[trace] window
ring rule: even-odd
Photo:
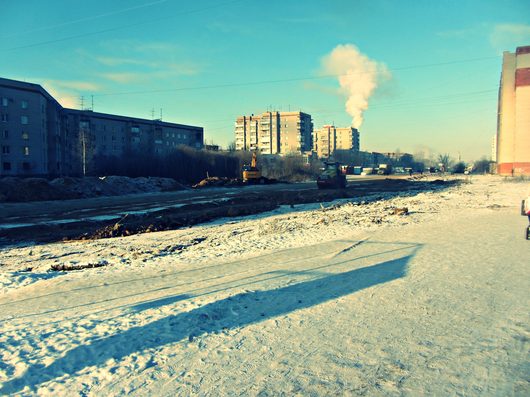
[[[11,169],[11,163],[9,162],[3,162],[3,170],[6,171],[10,171]]]
[[[26,125],[27,125],[29,121],[28,116],[21,116],[21,124]]]
[[[23,162],[22,165],[23,170],[25,171],[29,171],[31,168],[30,163],[28,162]]]
[[[3,122],[7,122],[8,120],[8,114],[2,114],[1,117],[1,121]]]
[[[8,130],[4,130],[2,136],[5,140],[6,139],[9,138],[9,134]]]
[[[6,145],[5,145],[3,146],[2,147],[2,154],[9,154],[10,152],[10,147]]]
[[[8,105],[8,98],[2,97],[2,106],[7,107]]]
[[[29,150],[29,146],[23,146],[23,151],[22,149],[23,155],[28,156],[29,156],[30,152]]]
[[[131,132],[134,133],[138,133],[140,132],[140,128],[138,127],[131,127]]]
[[[22,100],[21,103],[21,108],[23,109],[27,109],[28,107],[28,102],[24,100]]]
[[[22,132],[22,139],[24,140],[28,140],[29,138],[29,134],[26,132]]]

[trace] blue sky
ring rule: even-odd
[[[321,60],[339,45],[352,44],[370,59],[385,64],[392,77],[381,83],[371,97],[361,129],[361,150],[443,153],[469,161],[490,155],[491,140],[496,130],[497,94],[503,50],[514,51],[516,46],[530,45],[530,0],[492,1],[311,1],[201,0],[190,2],[172,0],[82,1],[0,0],[0,55],[0,76],[40,83],[65,106],[79,108],[81,95],[85,96],[85,106],[90,105],[93,94],[95,111],[151,118],[153,108],[157,118],[162,108],[164,121],[204,126],[206,140],[225,145],[233,139],[234,122],[237,115],[263,112],[271,107],[283,110],[300,110],[310,113],[317,128],[325,124],[350,125],[352,119],[345,110],[345,97],[340,94],[338,79],[325,73]]]

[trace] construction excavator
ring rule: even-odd
[[[317,178],[317,185],[318,189],[332,188],[337,189],[342,189],[346,187],[346,176],[341,171],[340,164],[337,162],[324,162],[324,167],[321,173]]]
[[[252,154],[251,164],[244,165],[242,171],[242,178],[244,182],[251,184],[257,184],[255,183],[261,184],[265,183],[265,179],[262,175],[260,170],[257,167],[257,156],[255,150]]]

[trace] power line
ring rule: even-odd
[[[412,107],[416,108],[421,107],[444,106],[458,105],[481,102],[485,100],[491,100],[488,98],[479,98],[481,99],[466,98],[449,102],[445,101],[439,101],[427,102],[428,99],[450,99],[451,97],[455,97],[487,94],[498,90],[486,90],[482,91],[454,94],[455,95],[421,98],[416,98],[413,102],[405,103],[377,105],[372,105],[368,110],[376,109],[381,110],[392,110],[396,108],[400,109]],[[344,109],[340,110],[332,109],[309,109],[308,112],[310,112],[312,116],[316,114],[319,117],[330,115],[341,114],[345,112]],[[229,123],[233,123],[235,120],[220,120],[218,119],[213,122],[227,123],[223,126],[212,128],[208,128],[208,131],[215,131],[229,128]],[[209,123],[209,121],[205,121],[204,123]]]
[[[61,38],[57,39],[19,46],[3,49],[0,51],[11,51],[41,46],[76,39],[125,29],[155,22],[163,20],[172,19],[178,16],[187,15],[207,11],[212,9],[226,6],[226,5],[242,1],[243,0],[234,0],[224,3],[218,3],[212,6],[173,14],[157,18],[153,18],[149,20],[131,24],[110,28],[100,30]]]
[[[66,26],[72,25],[77,23],[90,21],[111,16],[131,11],[156,5],[167,2],[169,0],[158,0],[152,2],[139,5],[122,9],[117,10],[102,14],[91,16],[56,24],[16,33],[5,36],[1,36],[0,38],[9,38],[43,31],[50,30]]]
[[[197,90],[212,89],[250,86],[303,81],[317,80],[350,76],[360,73],[349,73],[340,75],[334,74],[315,76],[310,76],[295,78],[290,78],[271,80],[266,80],[236,83],[228,83],[212,85],[185,87],[136,91],[127,91],[119,92],[94,94],[99,97],[106,96],[131,95],[138,95],[156,93],[173,92]],[[415,65],[393,68],[392,71],[402,71],[430,67],[481,61],[485,60],[498,59],[500,56],[495,56],[491,57],[473,58],[468,59],[445,62],[426,64]]]

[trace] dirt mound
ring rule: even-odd
[[[221,187],[240,186],[244,185],[243,180],[235,178],[217,177],[209,177],[202,180],[198,183],[192,186],[193,188],[216,187]]]
[[[49,181],[43,178],[26,178],[6,177],[0,179],[0,202],[9,202],[55,200],[76,198],[76,194],[61,187],[52,186]]]
[[[234,187],[243,186],[251,184],[268,184],[285,183],[273,178],[262,177],[258,180],[254,181],[244,181],[241,179],[236,178],[216,177],[209,177],[202,180],[198,183],[192,186],[193,188],[218,187]]]
[[[78,198],[88,198],[102,196],[112,196],[150,192],[172,191],[186,188],[171,178],[144,177],[132,178],[120,176],[108,176],[106,177],[86,177],[82,178],[70,177],[57,178],[51,181],[43,178],[26,178],[6,177],[0,179],[0,202],[18,202],[73,199]]]

